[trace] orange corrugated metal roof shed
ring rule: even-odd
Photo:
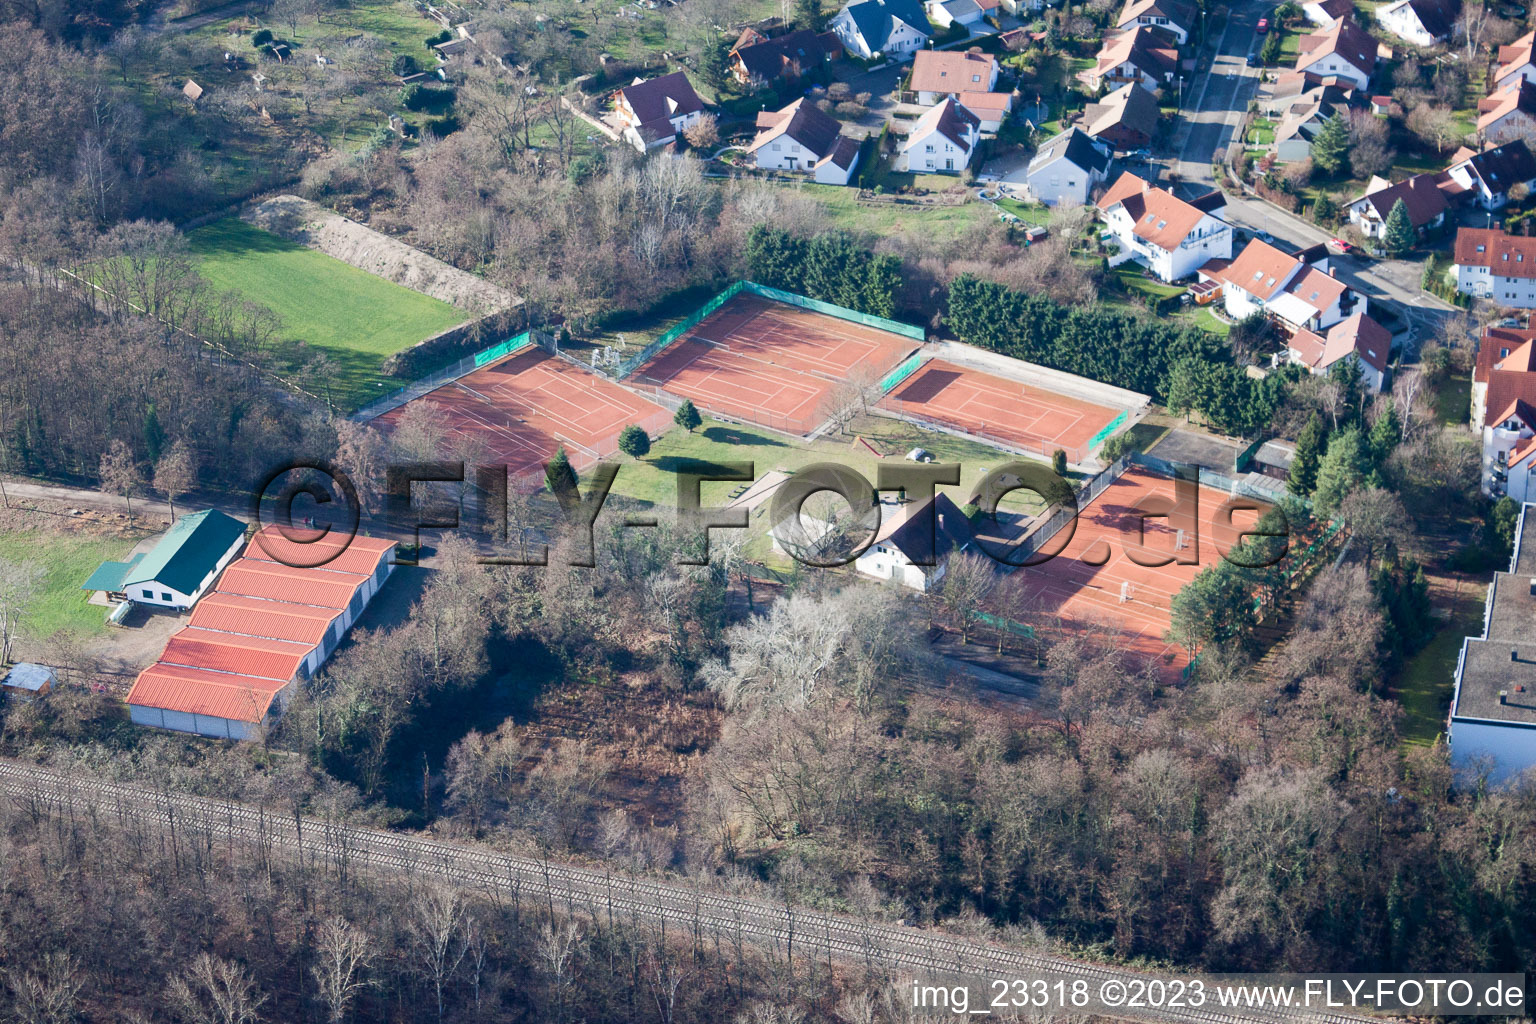
[[[182,712],[249,722],[260,722],[265,716],[274,698],[286,682],[210,671],[156,662],[140,674],[128,696],[128,703]]]
[[[363,575],[315,569],[300,569],[262,560],[242,558],[231,564],[217,585],[221,592],[341,609],[347,607],[355,591],[367,579]]]
[[[292,680],[302,663],[314,649],[313,645],[189,627],[181,630],[171,637],[160,659],[165,663],[285,681]]]
[[[310,542],[303,541],[305,536],[317,536],[316,532],[297,529],[284,530],[274,525],[268,525],[253,536],[244,553],[245,558],[276,562],[282,564],[371,575],[377,567],[380,557],[393,549],[395,542],[378,538],[329,534]]]
[[[195,607],[189,622],[189,626],[316,645],[320,643],[334,620],[341,614],[339,610],[276,600],[267,600],[230,593],[216,592],[204,597]]]

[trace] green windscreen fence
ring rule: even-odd
[[[738,281],[711,299],[697,310],[618,366],[615,372],[616,379],[622,380],[696,326],[743,290],[744,282]]]
[[[909,377],[923,364],[924,358],[921,353],[914,353],[894,369],[879,383],[882,394],[888,394]]]
[[[473,357],[473,364],[476,369],[521,349],[532,343],[532,332],[523,333],[496,345],[476,353]]]
[[[1128,411],[1122,410],[1116,417],[1096,433],[1090,440],[1087,447],[1091,450],[1096,445],[1109,436],[1128,419]]]
[[[919,341],[925,340],[924,328],[906,324],[875,315],[863,313],[827,302],[751,282],[744,282],[744,288],[752,294],[808,309],[817,312],[890,332]]]
[[[1020,623],[1013,620],[979,611],[976,615],[977,620],[992,628],[1015,635],[1030,638],[1035,636],[1034,628],[1029,625]]]

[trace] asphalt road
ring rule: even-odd
[[[1159,161],[1165,176],[1176,175],[1183,194],[1196,195],[1216,187],[1211,164],[1217,150],[1226,151],[1234,142],[1250,101],[1257,95],[1263,69],[1247,66],[1247,55],[1261,44],[1255,28],[1259,17],[1272,16],[1274,4],[1265,0],[1237,0],[1225,11],[1216,11],[1207,27],[1207,40],[1215,40],[1214,51],[1208,47],[1202,52],[1194,77],[1186,82],[1183,94],[1188,105],[1176,131],[1168,155]],[[1405,318],[1412,330],[1404,343],[1406,357],[1415,357],[1419,345],[1454,308],[1420,289],[1421,262],[1417,260],[1376,260],[1352,255],[1333,260],[1338,276],[1369,298],[1371,304],[1388,303]],[[1298,248],[1326,242],[1333,234],[1256,197],[1229,197],[1224,218],[1234,225],[1273,236],[1284,247]]]

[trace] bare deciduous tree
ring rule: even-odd
[[[316,960],[311,969],[327,1012],[327,1020],[332,1024],[340,1024],[346,1017],[353,1000],[369,984],[364,976],[375,957],[371,940],[367,933],[353,925],[344,918],[338,916],[327,919],[319,928],[316,943]]]
[[[174,503],[176,499],[190,490],[196,480],[197,467],[194,453],[184,440],[177,440],[162,455],[154,469],[153,486],[166,495],[173,522],[176,517]]]
[[[133,520],[131,497],[142,487],[143,479],[133,454],[122,440],[113,440],[107,452],[100,458],[99,473],[103,489],[110,493],[125,497],[130,524]]]
[[[199,954],[188,969],[171,981],[167,993],[167,1001],[179,1018],[189,1024],[255,1024],[260,1020],[259,1011],[266,999],[244,968],[234,962],[215,957],[205,952]]]

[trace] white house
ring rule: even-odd
[[[1510,190],[1518,186],[1528,194],[1536,187],[1536,161],[1523,138],[1480,152],[1472,153],[1464,148],[1445,173],[1455,182],[1471,193],[1478,205],[1487,210],[1497,210],[1506,205],[1510,198]]]
[[[920,173],[959,173],[968,166],[980,137],[980,119],[954,100],[946,99],[923,115],[915,124],[903,142],[896,164],[896,170]]]
[[[927,0],[925,11],[931,24],[943,29],[948,29],[957,24],[969,28],[981,24],[985,13],[977,0]]]
[[[1482,466],[1481,489],[1486,496],[1495,497],[1507,494],[1519,500],[1536,500],[1531,491],[1532,453],[1536,446],[1536,359],[1536,331],[1491,326],[1482,332],[1472,382],[1471,423],[1482,438]]]
[[[1329,28],[1342,18],[1352,16],[1354,9],[1353,0],[1313,0],[1304,4],[1302,10],[1308,20],[1325,28]]]
[[[1122,31],[1140,27],[1155,29],[1165,34],[1182,47],[1187,43],[1195,23],[1195,13],[1186,5],[1175,0],[1126,0],[1115,26]]]
[[[1471,424],[1477,430],[1483,429],[1488,408],[1489,385],[1497,376],[1499,383],[1499,392],[1496,399],[1503,408],[1514,397],[1525,397],[1527,380],[1536,386],[1536,378],[1510,378],[1509,374],[1536,372],[1536,348],[1527,344],[1536,339],[1536,329],[1495,326],[1484,327],[1479,337],[1476,363],[1472,369]],[[1529,397],[1536,402],[1536,388],[1532,388]]]
[[[1120,249],[1108,259],[1112,267],[1133,258],[1149,267],[1162,280],[1170,282],[1191,276],[1208,261],[1230,259],[1233,234],[1231,226],[1217,215],[1225,206],[1220,193],[1209,193],[1189,203],[1127,172],[1119,177],[1097,204],[1098,214]]]
[[[891,59],[904,60],[924,47],[933,34],[933,29],[919,0],[858,0],[844,6],[832,19],[830,27],[844,48],[857,57],[867,60],[878,54]]]
[[[1293,331],[1305,330],[1322,331],[1366,308],[1367,300],[1336,277],[1325,246],[1317,246],[1290,255],[1259,239],[1253,239],[1229,265],[1202,272],[1202,276],[1221,282],[1224,307],[1230,317],[1240,320],[1260,311]]]
[[[244,542],[246,523],[211,509],[181,516],[150,551],[124,562],[105,562],[82,584],[82,589],[105,593],[110,601],[127,599],[133,603],[181,610],[192,607],[239,551]]]
[[[1536,238],[1506,235],[1501,229],[1460,228],[1457,233],[1452,266],[1458,291],[1469,296],[1490,299],[1500,305],[1519,308],[1536,308]]]
[[[1375,39],[1348,17],[1343,17],[1323,32],[1304,35],[1299,42],[1299,53],[1294,68],[1298,71],[1309,72],[1320,77],[1334,76],[1347,81],[1356,89],[1366,90],[1374,70],[1379,47]]]
[[[1346,116],[1354,100],[1354,89],[1330,83],[1315,86],[1284,101],[1272,101],[1272,109],[1279,113],[1280,119],[1275,129],[1273,146],[1276,158],[1283,163],[1310,159],[1313,141],[1330,119],[1336,116]]]
[[[1523,36],[1512,44],[1500,46],[1497,58],[1497,65],[1491,77],[1492,87],[1489,92],[1495,92],[1506,87],[1518,77],[1530,81],[1536,81],[1536,30]]]
[[[1384,387],[1391,354],[1391,332],[1364,313],[1355,314],[1335,324],[1321,335],[1310,329],[1297,330],[1288,342],[1286,356],[1290,362],[1307,367],[1313,374],[1324,375],[1341,359],[1352,359],[1358,364],[1362,380],[1371,391],[1379,393]]]
[[[1417,236],[1422,237],[1425,232],[1444,225],[1449,203],[1439,175],[1417,174],[1395,185],[1374,175],[1367,186],[1366,194],[1346,206],[1349,221],[1368,237],[1380,239],[1385,237],[1386,222],[1397,202],[1402,200]]]
[[[841,124],[802,97],[780,111],[759,113],[757,120],[758,134],[746,151],[753,155],[758,168],[810,173],[814,181],[824,184],[847,185],[859,162],[860,142],[841,133]]]
[[[1074,126],[1042,144],[1027,167],[1026,180],[1033,197],[1048,205],[1080,205],[1088,202],[1093,190],[1106,180],[1112,160],[1108,145],[1097,141],[1080,129]]]
[[[969,524],[963,513],[946,494],[938,493],[931,501],[915,502],[881,501],[881,526],[874,539],[854,564],[858,571],[874,578],[895,581],[920,592],[927,592],[942,581],[950,557],[967,549],[971,543]]]
[[[1375,18],[1380,25],[1400,38],[1421,47],[1430,47],[1449,39],[1454,28],[1459,5],[1451,0],[1396,0],[1375,9]]]
[[[1536,135],[1536,81],[1516,74],[1490,95],[1479,101],[1476,127],[1479,137],[1489,143],[1499,143]]]
[[[131,719],[135,724],[239,741],[257,738],[280,714],[299,682],[311,677],[322,666],[392,572],[393,541],[363,537],[322,538],[307,545],[287,540],[275,527],[267,527],[252,539],[243,556],[228,567],[215,590],[196,609],[188,625],[170,638],[159,660],[141,672],[127,696]]]
[[[1508,573],[1495,573],[1485,604],[1484,628],[1480,636],[1466,638],[1458,661],[1448,727],[1448,746],[1460,785],[1473,785],[1485,773],[1490,785],[1505,785],[1536,766],[1536,648],[1530,624],[1536,617],[1536,513],[1525,503],[1518,523],[1515,546]]]
[[[641,153],[671,143],[704,115],[704,105],[683,71],[647,80],[636,78],[631,85],[617,91],[614,97],[614,107],[624,138]]]

